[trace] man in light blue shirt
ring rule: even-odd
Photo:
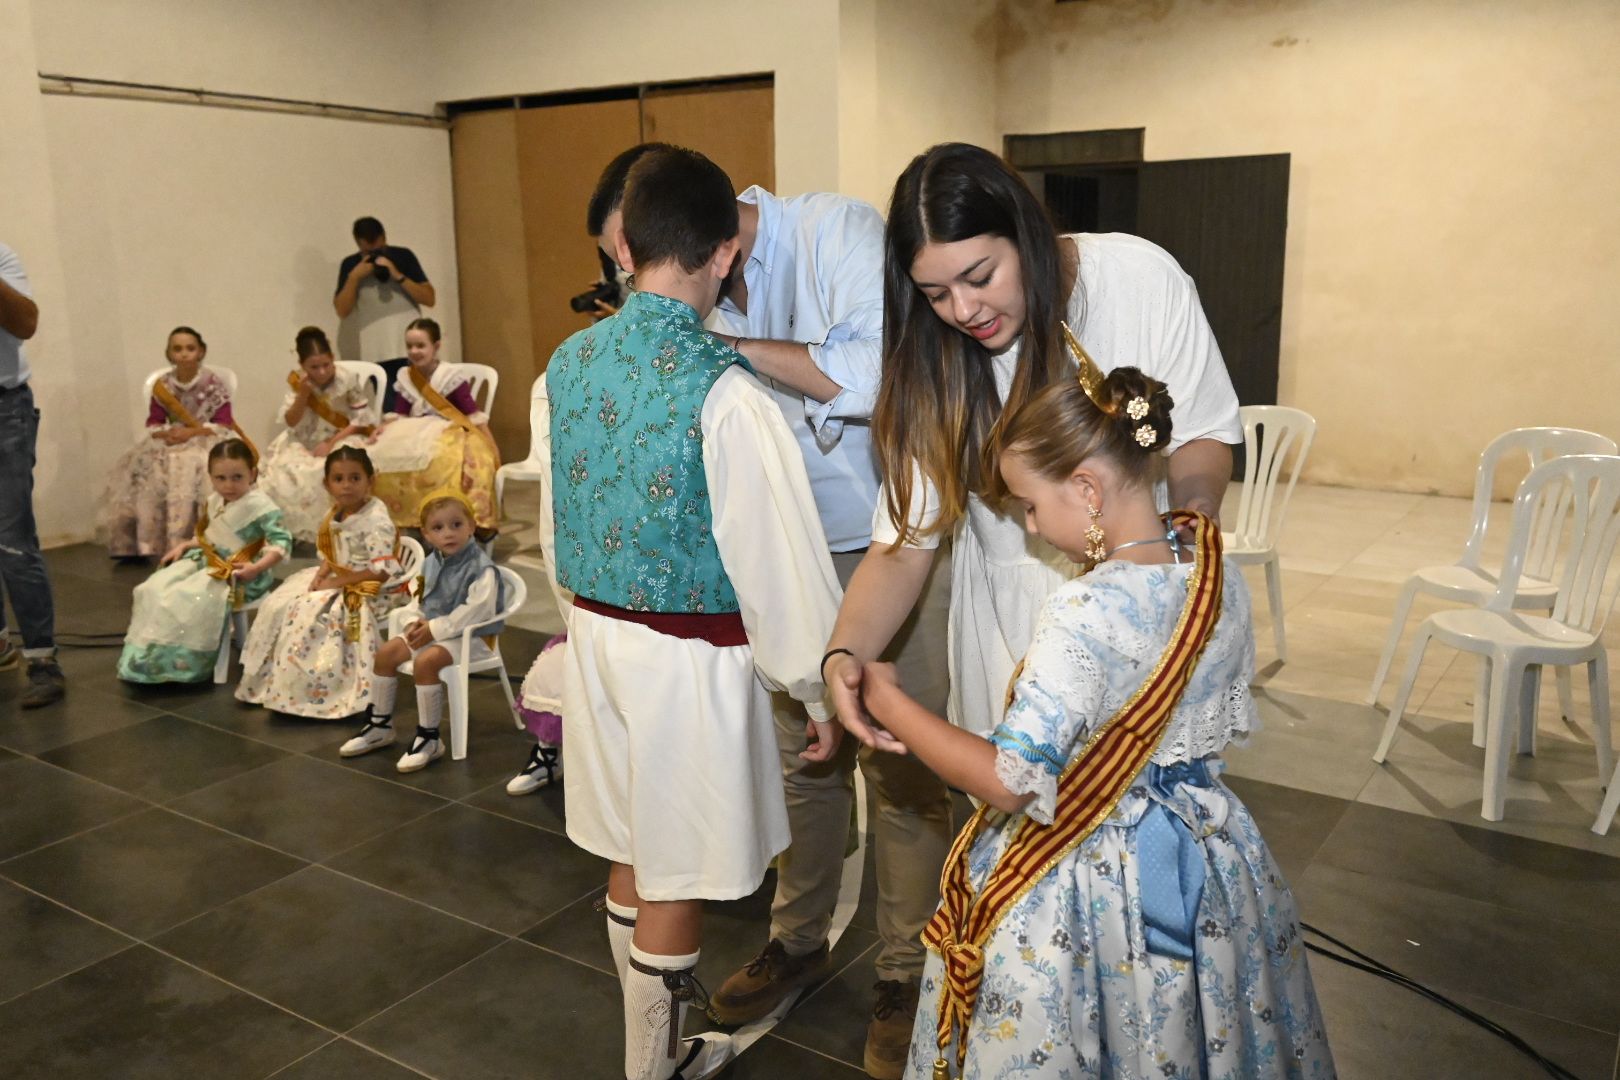
[[[30,372],[23,345],[37,330],[38,313],[23,265],[13,249],[0,242],[0,588],[16,613],[23,642],[20,652],[11,642],[5,622],[3,597],[0,601],[0,671],[18,667],[21,657],[28,659],[28,685],[20,705],[31,708],[53,704],[64,696],[64,678],[55,658],[53,601],[32,510],[33,476],[39,416],[28,381]]]
[[[881,376],[884,222],[875,207],[828,192],[781,198],[755,185],[738,195],[741,252],[707,327],[722,341],[743,355],[772,392],[799,444],[836,571],[846,585],[869,545],[879,480],[869,427]],[[776,721],[792,844],[779,858],[770,940],[763,952],[712,995],[713,1012],[725,1023],[742,1024],[763,1016],[824,972],[850,819],[855,759],[872,785],[879,893],[878,995],[867,1031],[866,1068],[873,1077],[900,1077],[907,1056],[924,956],[919,934],[937,905],[939,876],[953,836],[949,792],[941,781],[913,757],[862,752],[853,739],[831,747],[811,743],[814,732],[802,707],[778,694]],[[923,598],[883,659],[896,663],[907,691],[939,710],[947,703],[946,622],[950,573],[936,565]],[[591,201],[586,224],[611,255],[626,175],[637,157],[662,144],[641,144],[610,162]]]

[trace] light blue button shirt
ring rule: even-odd
[[[0,328],[0,388],[13,389],[28,381],[30,373],[22,340]],[[25,296],[32,297],[31,289],[21,261],[13,249],[0,242],[0,279]]]
[[[860,550],[869,544],[879,481],[869,425],[880,382],[883,297],[883,219],[872,205],[836,194],[816,193],[781,199],[755,185],[739,195],[739,201],[757,206],[759,217],[753,248],[744,269],[749,311],[744,316],[730,299],[722,300],[709,320],[709,328],[728,335],[806,343],[814,364],[843,390],[823,404],[765,378],[801,448],[821,521],[832,552]]]

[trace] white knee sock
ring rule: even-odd
[[[418,711],[418,727],[436,730],[440,725],[443,717],[446,699],[446,687],[441,683],[426,686],[418,684],[416,688]]]
[[[609,896],[605,901],[607,930],[610,946],[618,975],[623,986],[628,966],[629,954],[639,908],[617,904]]]
[[[680,1029],[690,997],[690,975],[700,955],[698,951],[682,956],[665,956],[644,952],[631,943],[629,951],[629,965],[622,985],[625,1016],[625,1072],[628,1080],[667,1080],[674,1073],[681,1055]]]
[[[372,718],[379,721],[390,719],[395,709],[398,678],[372,673],[371,708]]]

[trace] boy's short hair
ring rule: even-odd
[[[628,175],[634,164],[647,154],[655,151],[674,149],[670,144],[659,142],[647,142],[635,145],[615,156],[604,169],[589,200],[587,208],[587,232],[592,238],[601,237],[608,216],[621,207]]]
[[[376,217],[365,216],[355,220],[352,227],[352,236],[358,242],[374,243],[383,239],[386,233],[382,224]]]
[[[426,526],[431,516],[443,508],[452,507],[460,509],[464,514],[468,522],[476,524],[476,514],[471,502],[459,492],[442,492],[429,495],[423,500],[419,512],[419,524]]]
[[[697,271],[712,257],[719,246],[739,233],[739,219],[734,188],[726,173],[702,154],[689,149],[673,147],[643,155],[630,169],[622,205],[625,240],[638,271],[672,259],[687,273]]]

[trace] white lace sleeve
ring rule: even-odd
[[[997,750],[996,777],[1011,794],[1035,796],[1024,812],[1034,820],[1049,825],[1055,813],[1056,782],[1076,747],[1105,715],[1106,684],[1095,640],[1084,630],[1095,619],[1084,580],[1066,584],[1051,595],[1045,604],[1030,647],[1013,689],[1013,699],[1000,725],[989,735]]]
[[[1221,616],[1164,737],[1153,756],[1153,762],[1164,765],[1194,760],[1218,754],[1231,744],[1244,742],[1258,727],[1258,713],[1249,688],[1255,673],[1255,649],[1247,587],[1236,566],[1227,566]]]

